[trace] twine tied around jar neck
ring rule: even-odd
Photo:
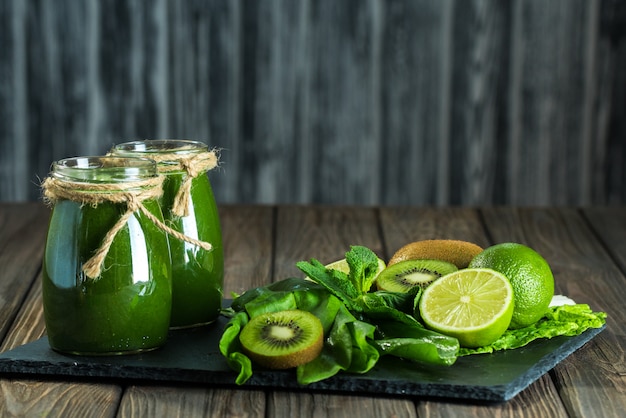
[[[150,154],[149,158],[157,162],[159,172],[167,174],[171,172],[180,171],[185,172],[185,177],[174,199],[172,207],[172,213],[176,216],[181,217],[189,215],[189,199],[193,179],[200,175],[217,167],[219,158],[215,150],[212,150],[188,156],[172,153]]]
[[[144,215],[160,229],[178,239],[198,246],[210,252],[213,248],[210,243],[189,237],[169,227],[145,207],[142,202],[149,199],[158,199],[163,193],[162,185],[164,179],[163,175],[148,179],[138,181],[119,183],[85,183],[69,181],[51,177],[47,177],[42,184],[44,200],[48,205],[52,205],[59,200],[70,200],[84,205],[88,204],[94,207],[103,202],[120,203],[125,203],[127,208],[125,212],[107,233],[100,245],[91,258],[84,263],[82,269],[86,276],[92,279],[98,278],[102,270],[102,265],[117,233],[124,227],[133,213],[139,211]]]

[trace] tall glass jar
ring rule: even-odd
[[[212,249],[208,250],[170,237],[170,248],[172,263],[173,293],[171,328],[191,327],[210,323],[216,320],[220,312],[223,293],[224,267],[222,239],[218,210],[207,171],[217,166],[217,156],[206,144],[197,141],[164,139],[135,141],[118,144],[111,151],[111,155],[142,157],[157,160],[159,173],[165,175],[164,192],[161,202],[164,216],[169,226],[185,235],[212,244]]]
[[[163,220],[158,198],[162,192],[162,177],[158,176],[155,162],[147,159],[107,157],[80,157],[61,160],[53,163],[50,176],[43,183],[44,197],[52,206],[43,265],[42,288],[45,323],[50,346],[57,351],[82,355],[106,355],[136,353],[157,348],[165,343],[168,335],[171,310],[171,269],[167,234],[149,218]]]

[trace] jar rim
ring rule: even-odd
[[[121,154],[142,154],[159,153],[164,154],[168,153],[177,154],[190,154],[208,151],[208,145],[199,141],[183,139],[148,139],[144,140],[137,140],[116,144],[113,148],[114,152]]]
[[[158,176],[157,166],[155,161],[148,158],[138,157],[112,156],[80,156],[61,159],[52,163],[51,175],[57,178],[70,181],[93,183],[115,183],[132,182],[149,179]]]

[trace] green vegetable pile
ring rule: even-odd
[[[575,336],[590,328],[599,328],[605,324],[606,314],[602,312],[593,312],[587,304],[565,305],[553,308],[541,320],[529,327],[506,331],[502,337],[489,346],[476,349],[461,348],[457,339],[426,329],[420,321],[416,306],[421,294],[420,288],[410,293],[398,293],[372,290],[378,265],[377,256],[367,247],[353,245],[346,254],[346,260],[350,268],[349,274],[327,268],[317,260],[301,261],[295,265],[309,278],[289,278],[261,287],[251,289],[236,297],[223,314],[230,317],[220,341],[220,351],[227,360],[230,367],[238,373],[235,383],[244,384],[253,375],[253,363],[243,352],[239,337],[241,331],[251,318],[263,313],[297,309],[308,311],[318,317],[323,325],[325,340],[322,353],[312,361],[296,367],[297,382],[304,385],[329,378],[340,372],[365,374],[374,367],[381,356],[393,356],[415,363],[449,366],[460,356],[493,352],[499,350],[519,348],[538,338],[550,338],[560,335]]]

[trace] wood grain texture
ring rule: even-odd
[[[379,148],[373,152],[379,152],[383,161],[381,173],[382,202],[400,205],[415,202],[437,203],[446,201],[449,197],[449,183],[450,173],[448,161],[451,140],[449,136],[451,99],[450,83],[452,67],[452,56],[450,52],[452,41],[453,2],[420,1],[416,2],[391,1],[384,3],[383,45],[381,49],[382,69],[381,95],[382,107],[381,130],[382,141]]]
[[[112,418],[116,416],[117,408],[121,394],[120,386],[66,382],[0,379],[0,412],[1,416],[20,417],[30,417],[41,416],[79,418],[91,417],[102,418]]]
[[[616,263],[619,271],[610,270],[610,282],[608,286],[624,287],[621,278],[626,270],[626,265],[624,256],[625,246],[622,238],[626,232],[626,217],[612,208],[588,208],[583,210],[583,213],[612,261]],[[598,363],[611,365],[610,370],[615,370],[619,373],[611,377],[619,380],[626,375],[626,366],[622,360],[625,355],[623,347],[626,341],[622,317],[618,315],[615,332],[605,336],[605,340],[598,343],[602,345],[602,351],[605,357],[601,359]],[[604,304],[610,304],[611,300],[600,302]],[[606,261],[607,269],[610,262]],[[621,298],[621,292],[616,298]]]
[[[626,243],[623,238],[626,231],[626,216],[617,208],[601,207],[603,208],[583,208],[582,213],[596,232],[600,240],[605,243],[607,252],[610,253],[619,266],[622,271],[626,271]]]
[[[279,280],[289,277],[302,277],[303,273],[294,265],[299,261],[314,258],[325,264],[342,259],[349,250],[351,245],[362,245],[368,247],[381,257],[383,249],[378,230],[375,210],[371,208],[353,207],[342,207],[338,208],[320,207],[288,206],[278,208],[275,248],[273,281]]]
[[[210,389],[195,387],[177,387],[145,386],[131,386],[126,388],[117,417],[127,417],[148,416],[156,418],[161,417],[165,418],[176,417],[231,417],[252,418],[265,416],[265,394],[259,391],[241,390],[228,390]]]
[[[497,204],[540,205],[623,204],[626,200],[625,85],[626,38],[624,6],[614,0],[514,0],[316,1],[310,0],[156,1],[90,0],[77,5],[72,1],[2,0],[0,14],[0,201],[38,200],[37,179],[47,176],[51,162],[60,158],[105,153],[114,143],[136,139],[173,138],[198,139],[222,150],[220,169],[210,174],[218,203],[385,205],[474,205]]]
[[[39,274],[32,285],[25,299],[21,301],[21,309],[18,311],[9,331],[0,346],[0,351],[6,351],[27,343],[35,341],[45,335],[45,327],[41,287],[40,283],[41,277]]]
[[[554,384],[548,375],[544,375],[514,398],[506,403],[486,405],[446,403],[427,400],[418,404],[417,412],[420,417],[442,416],[453,418],[460,418],[472,416],[489,418],[512,417],[529,417],[533,416],[548,417],[568,417],[577,415],[569,415],[564,405],[558,397]]]
[[[279,418],[290,418],[294,417],[311,418],[344,418],[368,416],[375,417],[401,417],[412,418],[417,417],[413,401],[400,399],[374,399],[369,397],[303,394],[299,394],[280,392],[273,392],[268,399],[268,416]]]
[[[510,171],[501,164],[503,157],[502,149],[512,142],[503,129],[502,120],[505,116],[502,111],[505,106],[503,94],[512,87],[508,79],[509,42],[512,36],[506,29],[510,23],[511,3],[507,2],[478,0],[458,2],[454,10],[453,44],[449,51],[452,70],[450,81],[453,100],[450,106],[450,144],[447,161],[439,161],[441,170],[448,173],[448,195],[441,199],[440,203],[469,204],[501,203],[503,197],[497,187],[502,187],[500,179],[493,173]]]
[[[511,179],[509,190],[512,204],[520,204],[524,199],[525,194],[532,194],[536,202],[549,201],[554,204],[587,203],[575,197],[582,194],[588,197],[590,190],[582,190],[581,179],[589,177],[589,165],[584,163],[591,156],[582,154],[598,139],[590,136],[590,124],[595,115],[590,113],[593,108],[577,105],[593,99],[595,91],[595,74],[587,74],[585,66],[567,64],[575,62],[585,62],[584,54],[596,47],[589,44],[594,35],[587,19],[597,15],[598,2],[551,2],[548,6],[535,2],[519,2],[513,23],[514,37],[511,65],[514,75],[510,88],[512,135],[517,135],[508,153]],[[573,27],[585,29],[572,31]],[[584,88],[572,88],[573,84]],[[557,158],[562,163],[554,163]],[[555,21],[562,22],[555,26]]]
[[[40,204],[32,203],[27,206],[19,205],[4,206],[0,213],[0,264],[2,268],[2,278],[0,282],[0,342],[4,339],[11,324],[31,287],[38,284],[35,280],[40,269],[43,251],[49,211]]]
[[[158,128],[148,126],[140,132],[131,131],[122,135],[150,139],[157,136],[196,139],[222,149],[221,168],[211,173],[211,180],[220,202],[233,202],[255,200],[240,198],[254,192],[254,179],[249,176],[256,171],[250,164],[249,154],[255,151],[243,143],[242,98],[243,92],[249,90],[244,84],[248,79],[243,76],[243,23],[242,1],[195,1],[165,2],[166,10],[160,28],[154,30],[166,38],[167,53],[163,55],[165,89],[159,91],[166,101],[161,116],[164,124]],[[247,170],[240,168],[250,166]]]
[[[612,398],[610,402],[601,402],[613,388],[625,383],[623,360],[624,337],[620,338],[621,349],[620,358],[608,357],[603,354],[607,348],[612,351],[615,349],[615,341],[610,341],[611,335],[609,341],[600,339],[591,342],[580,350],[579,355],[574,358],[565,359],[554,371],[554,380],[568,412],[572,416],[598,417],[619,416],[623,414],[623,409],[626,404],[626,396],[622,395]],[[585,385],[585,390],[574,390],[571,385],[583,381]],[[606,347],[609,343],[611,347]],[[620,370],[616,370],[616,365]]]
[[[29,178],[28,167],[30,163],[28,154],[27,123],[26,119],[28,112],[27,89],[27,34],[26,30],[27,6],[25,2],[3,2],[0,6],[0,66],[0,130],[0,172],[2,180],[0,184],[0,199],[4,201],[32,199],[32,191],[23,180]]]
[[[224,294],[226,298],[233,292],[240,294],[246,289],[266,284],[271,281],[273,252],[273,241],[275,226],[275,212],[272,207],[220,206],[219,211],[223,240],[225,272],[224,283]]]

